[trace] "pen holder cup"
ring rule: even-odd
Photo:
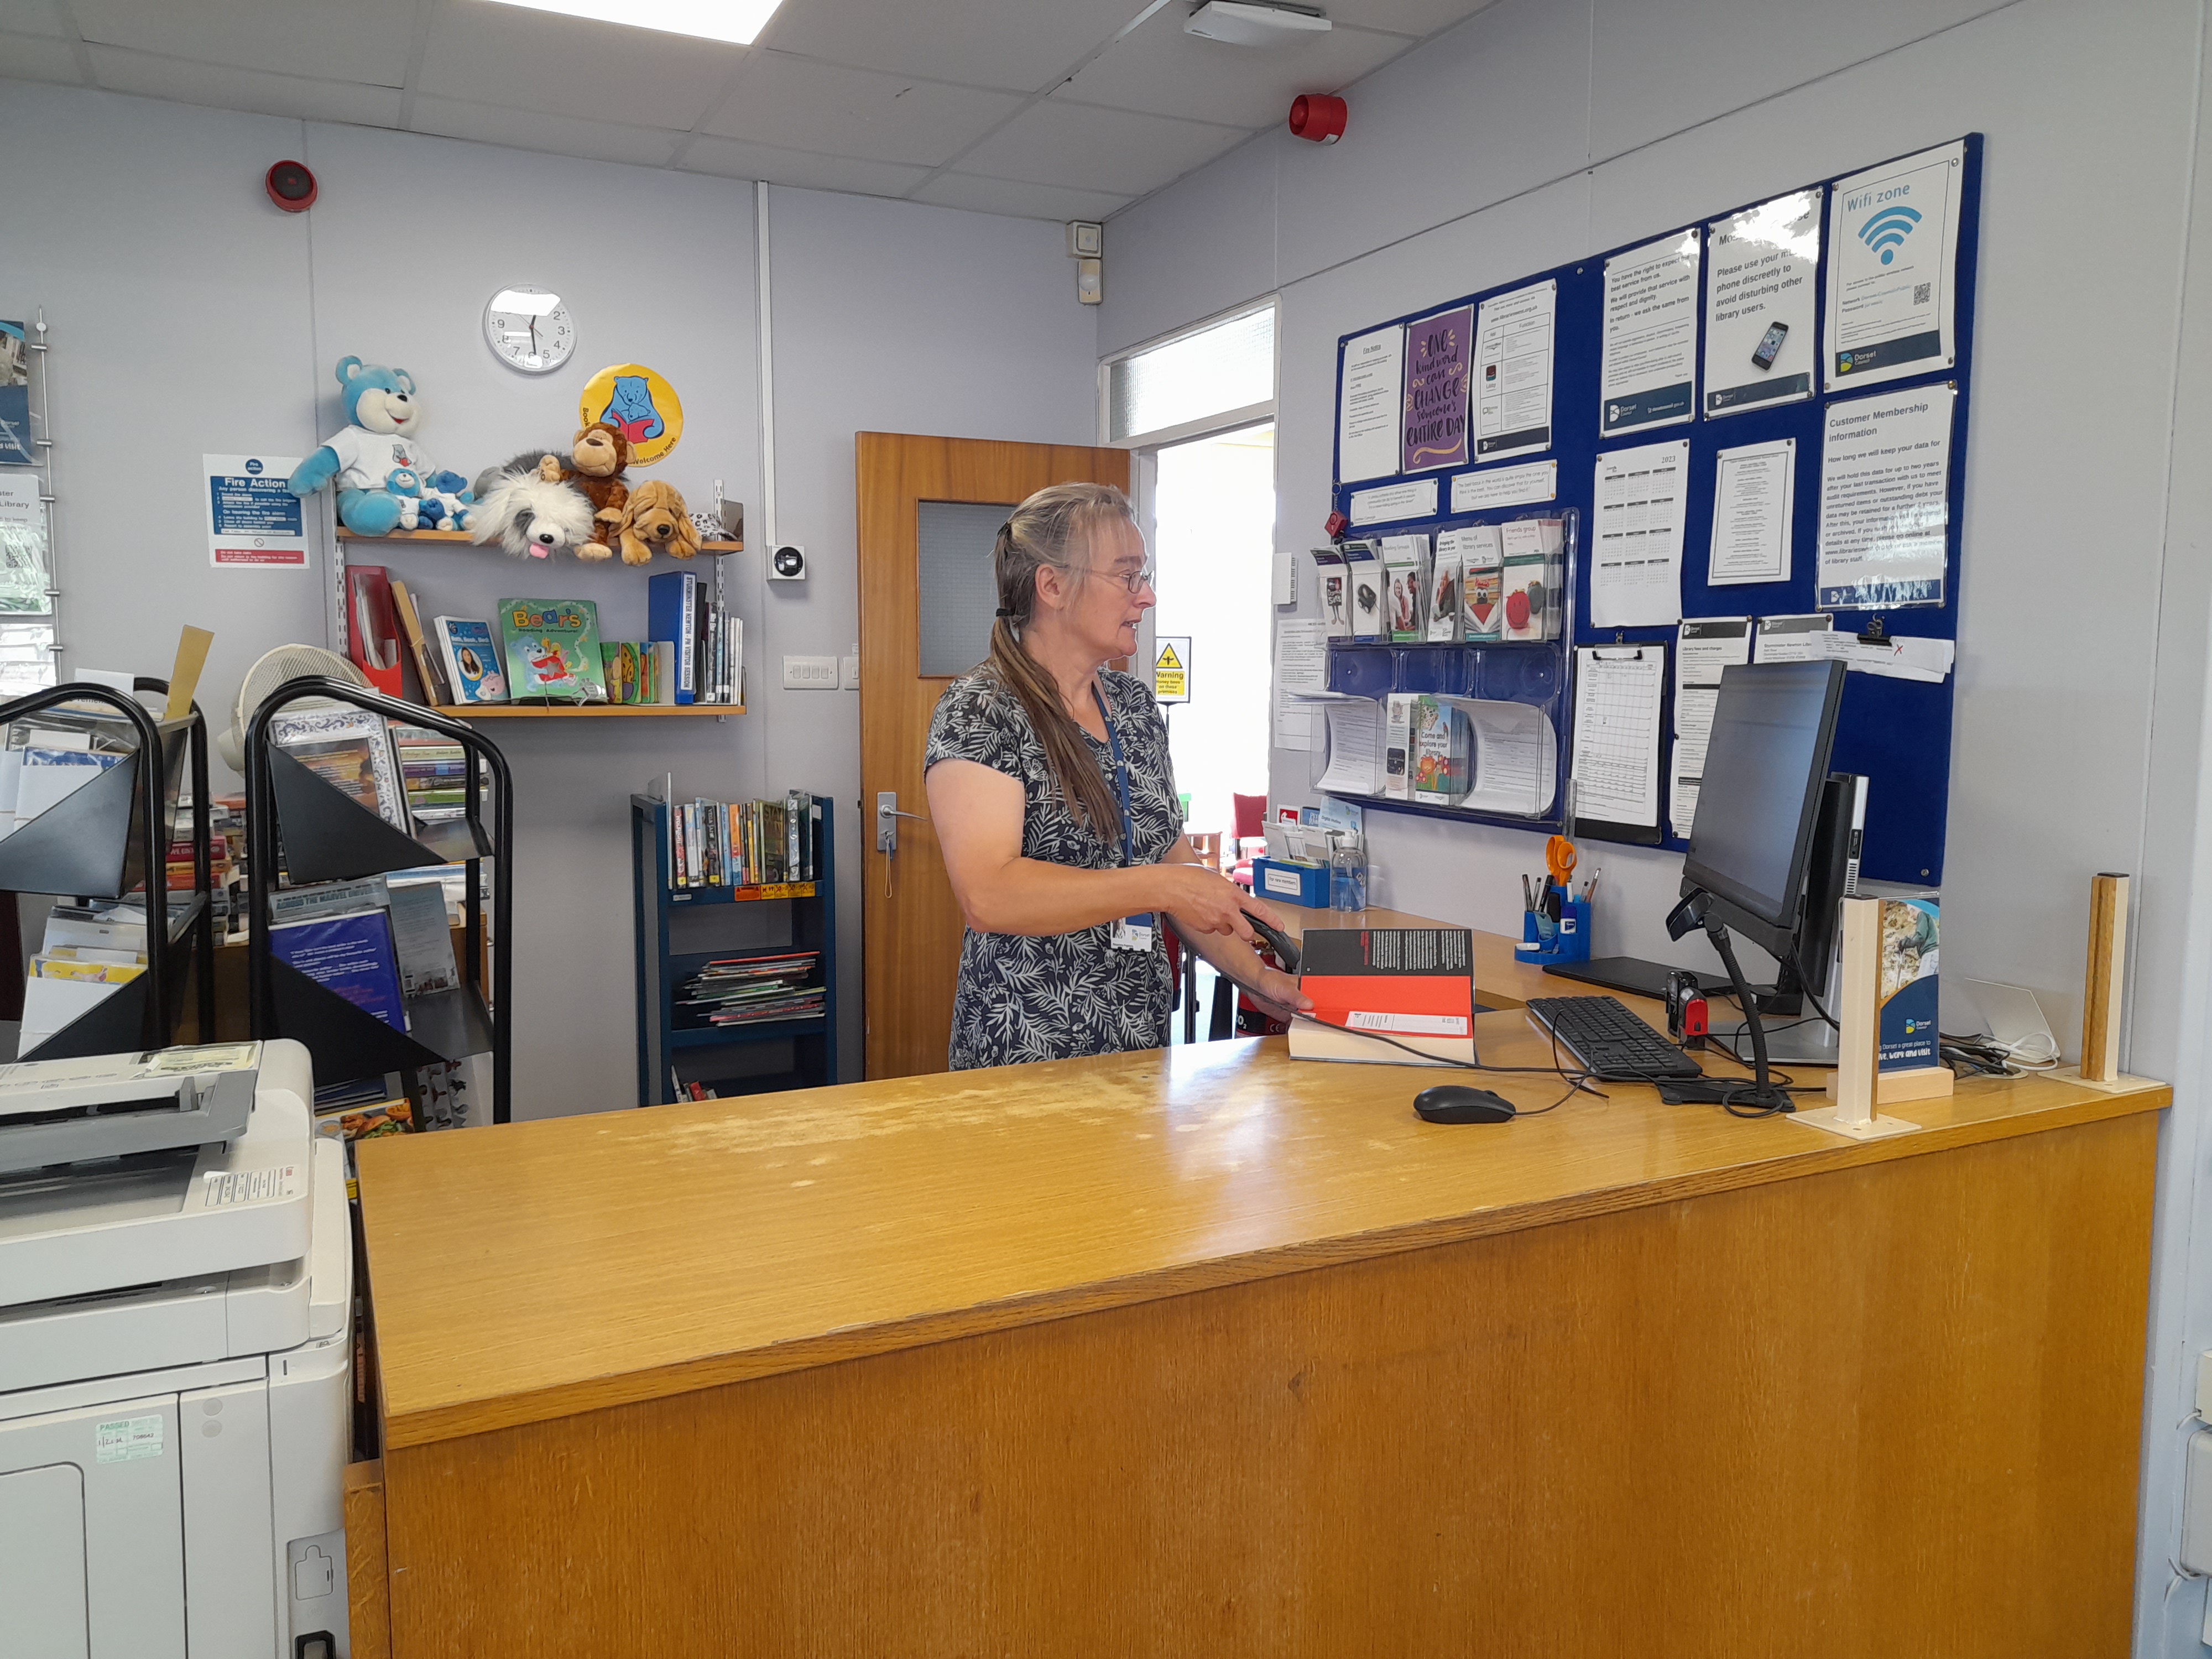
[[[1559,920],[1549,943],[1542,939],[1534,914],[1523,911],[1523,942],[1516,947],[1516,959],[1537,964],[1589,961],[1591,954],[1591,905],[1588,901],[1563,897]],[[1555,888],[1550,890],[1564,893],[1564,890]]]

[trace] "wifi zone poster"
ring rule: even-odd
[[[1826,391],[1946,370],[1955,363],[1955,276],[1965,144],[1956,142],[1878,167],[1834,185],[1830,199],[1826,338],[1823,345]]]

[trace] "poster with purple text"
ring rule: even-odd
[[[1407,348],[1402,438],[1402,471],[1409,472],[1462,465],[1468,459],[1468,426],[1473,308],[1463,307],[1414,323],[1407,331]]]

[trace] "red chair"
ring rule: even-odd
[[[1232,793],[1233,821],[1233,838],[1238,843],[1247,837],[1257,837],[1263,835],[1267,799],[1264,795],[1247,795]],[[1240,845],[1234,849],[1238,853],[1231,877],[1238,884],[1249,890],[1253,881],[1250,860],[1243,857]]]

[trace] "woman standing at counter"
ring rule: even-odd
[[[948,1058],[953,1070],[1159,1047],[1168,1042],[1170,981],[1161,927],[1164,921],[1220,971],[1279,1012],[1307,1006],[1292,978],[1258,961],[1244,908],[1278,923],[1275,914],[1201,863],[1182,831],[1165,729],[1149,688],[1104,664],[1134,653],[1139,618],[1156,602],[1144,542],[1126,496],[1109,486],[1073,483],[1042,489],[1021,504],[999,533],[993,553],[999,603],[988,660],[948,687],[933,717],[925,765],[932,817],[966,925]]]

